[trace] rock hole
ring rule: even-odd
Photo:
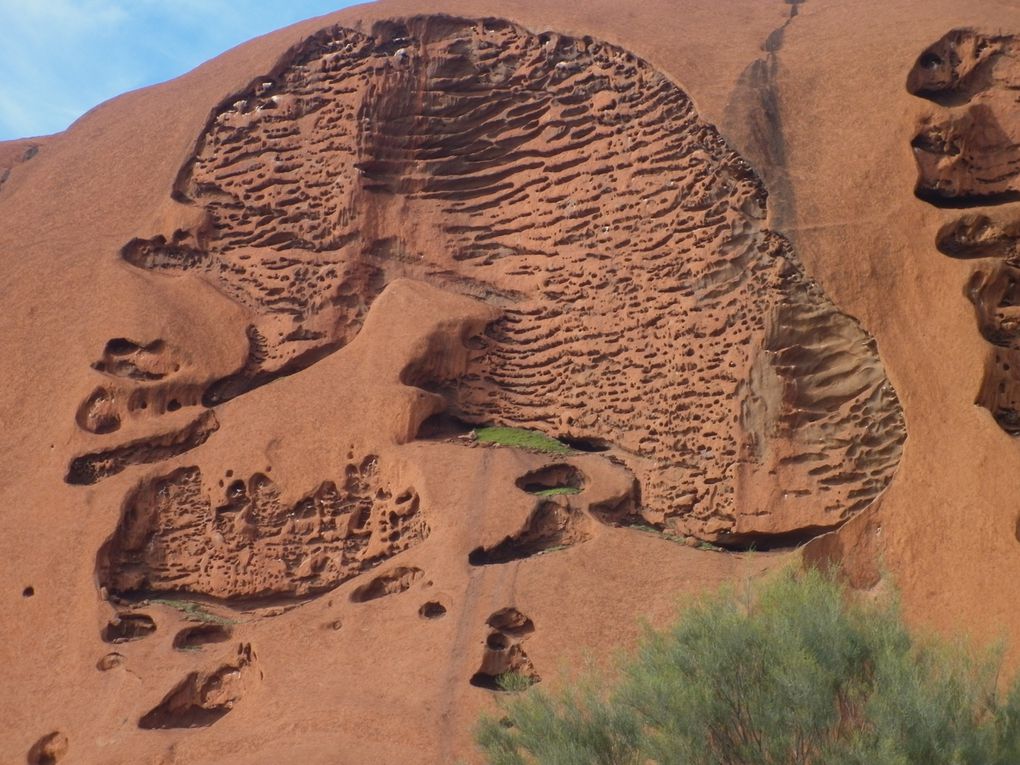
[[[98,660],[95,667],[100,671],[108,671],[122,664],[124,659],[123,655],[116,652],[112,652],[105,655]]]
[[[515,637],[521,637],[533,633],[535,629],[533,621],[515,608],[510,607],[494,612],[487,620],[487,624],[494,629]]]
[[[424,572],[420,568],[408,567],[397,567],[374,578],[369,582],[354,589],[350,596],[351,602],[362,603],[389,595],[404,592],[422,577]]]
[[[22,594],[23,598],[29,598],[34,596],[35,592],[33,586],[28,586],[23,589]]]
[[[606,440],[597,438],[575,438],[560,436],[556,439],[576,451],[590,453],[598,453],[607,451],[612,448],[612,443]]]
[[[925,69],[932,70],[936,69],[943,64],[942,58],[933,52],[928,51],[922,55],[919,60],[919,66]]]
[[[225,625],[213,624],[203,624],[180,630],[173,639],[173,648],[180,650],[193,650],[207,644],[223,642],[229,639],[232,633],[231,629]]]
[[[67,752],[69,747],[68,736],[58,731],[54,731],[43,736],[35,742],[28,753],[27,760],[30,765],[54,765],[60,761]]]
[[[503,690],[501,686],[498,682],[498,676],[496,676],[482,672],[477,672],[470,678],[470,685],[484,689],[498,692]]]
[[[516,483],[517,487],[529,493],[545,496],[559,494],[572,494],[581,491],[585,484],[584,476],[581,471],[569,464],[554,464],[532,471],[517,479]]]
[[[467,338],[463,342],[464,346],[470,350],[485,350],[488,346],[488,344],[483,336],[479,335],[475,335]]]
[[[425,419],[419,428],[416,438],[420,440],[443,440],[468,435],[476,426],[447,413],[443,412],[432,416]]]
[[[535,630],[531,619],[512,606],[495,612],[486,621],[491,630],[486,638],[480,667],[470,680],[471,685],[495,692],[520,692],[541,680],[521,643]]]
[[[180,410],[182,405],[179,400],[175,399],[171,399],[166,406],[166,410],[169,412],[174,412]]]
[[[105,388],[99,386],[79,407],[76,414],[76,421],[81,429],[99,435],[111,433],[119,429],[121,425],[121,420],[117,410],[113,394]]]
[[[131,641],[143,638],[153,633],[156,629],[156,625],[153,619],[145,614],[121,614],[114,617],[104,628],[102,632],[102,639],[108,643],[119,643]]]
[[[439,601],[429,601],[422,605],[419,610],[419,614],[422,618],[429,619],[437,619],[445,616],[447,609]]]
[[[139,345],[125,338],[113,338],[107,342],[105,349],[105,353],[116,356],[127,355],[140,350]]]
[[[494,632],[486,639],[486,644],[488,648],[494,651],[503,651],[510,647],[510,641],[507,636],[499,632]]]
[[[501,564],[564,548],[590,539],[589,518],[577,511],[556,501],[547,500],[540,503],[519,532],[490,547],[479,547],[469,552],[468,563],[473,566]]]
[[[244,695],[246,680],[245,676],[255,661],[255,655],[249,644],[240,644],[238,648],[238,655],[234,662],[221,665],[214,671],[191,672],[169,692],[158,705],[143,716],[138,723],[140,729],[169,729],[203,727],[211,725],[231,711]]]

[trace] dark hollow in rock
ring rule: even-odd
[[[491,547],[478,547],[469,554],[469,564],[473,566],[500,564],[529,557],[543,552],[568,546],[585,541],[591,537],[588,529],[589,519],[579,511],[567,505],[551,501],[542,501],[529,517],[522,530]]]
[[[99,387],[80,405],[76,415],[76,421],[81,429],[94,434],[100,435],[114,432],[120,428],[121,421],[115,405],[114,394],[105,388]]]
[[[585,484],[584,474],[574,466],[562,463],[546,466],[530,472],[517,479],[516,483],[517,487],[528,493],[539,493],[557,489],[574,490],[582,490]]]
[[[467,435],[478,427],[445,412],[427,417],[417,431],[416,438],[420,440],[443,440]]]
[[[354,589],[350,595],[351,602],[362,603],[389,595],[404,592],[423,576],[423,570],[413,567],[397,567],[375,577],[369,582]]]
[[[639,487],[635,481],[631,492],[621,497],[614,497],[602,502],[591,504],[588,509],[590,514],[599,521],[605,524],[613,526],[628,525],[641,521],[637,509],[641,505],[637,499],[639,493]]]
[[[102,632],[102,639],[109,643],[121,643],[143,638],[155,632],[156,625],[153,619],[145,614],[118,614],[104,628]]]
[[[62,760],[69,747],[68,736],[58,731],[54,731],[43,736],[35,742],[28,753],[27,758],[28,765],[55,765]]]
[[[494,612],[486,621],[490,631],[486,636],[480,668],[470,679],[470,684],[487,690],[501,692],[513,692],[522,690],[541,680],[521,643],[536,630],[533,621],[514,607],[507,607]]]
[[[163,461],[184,453],[204,443],[220,426],[212,411],[206,411],[180,429],[145,438],[105,450],[87,454],[74,458],[70,463],[64,480],[71,485],[90,485],[122,471],[129,466]]]
[[[105,655],[98,660],[95,667],[100,671],[108,671],[122,664],[124,660],[124,656],[116,652],[112,652]]]
[[[232,634],[231,628],[226,625],[214,624],[202,624],[181,629],[173,638],[173,648],[180,650],[185,650],[197,648],[207,644],[223,642],[229,639]]]
[[[236,659],[211,671],[198,671],[190,673],[169,692],[158,705],[140,719],[137,725],[143,729],[163,729],[205,727],[211,725],[231,711],[244,694],[245,676],[252,668],[255,657],[250,644],[240,644]]]
[[[598,453],[608,451],[612,448],[612,443],[604,439],[596,438],[587,438],[563,436],[559,436],[557,439],[575,451],[590,453]]]
[[[487,620],[488,626],[503,633],[516,637],[522,637],[536,631],[532,620],[515,608],[508,607],[494,612]]]
[[[429,619],[437,619],[443,617],[447,612],[447,608],[437,601],[429,601],[422,605],[419,610],[419,614],[422,618]]]
[[[778,534],[770,534],[764,533],[727,536],[720,537],[712,544],[729,552],[739,552],[758,551],[763,552],[795,549],[816,538],[839,527],[813,527],[809,526],[795,531]]]

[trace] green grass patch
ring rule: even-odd
[[[572,495],[579,494],[582,490],[579,488],[566,486],[564,487],[555,487],[532,492],[536,496],[543,497],[547,497],[563,495]]]
[[[568,446],[557,440],[539,432],[525,429],[506,427],[478,427],[474,432],[476,440],[481,443],[487,443],[554,454],[570,454],[574,452]]]
[[[673,532],[668,530],[659,529],[647,524],[634,524],[629,527],[647,534],[652,534],[671,542],[678,544],[686,545],[688,541],[688,537]],[[700,549],[707,549],[718,550],[722,549],[705,542],[699,542],[697,546]]]
[[[720,552],[726,552],[725,548],[719,546],[706,541],[699,541],[696,546],[699,550],[707,551]]]
[[[534,678],[516,671],[509,671],[499,675],[496,679],[496,683],[501,690],[508,692],[521,692],[526,690],[537,682]]]
[[[209,612],[202,604],[195,601],[163,598],[148,599],[149,603],[165,606],[177,610],[187,619],[194,622],[228,625],[237,624],[234,620]]]

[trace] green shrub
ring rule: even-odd
[[[535,678],[517,671],[509,671],[499,675],[496,679],[496,683],[501,690],[508,692],[520,692],[528,689],[537,682]]]
[[[477,731],[477,741],[491,764],[546,763],[558,765],[643,765],[647,763],[705,765],[1010,765],[1020,764],[1020,692],[1016,683],[1003,695],[997,687],[999,661],[992,652],[971,659],[964,646],[915,638],[907,631],[894,600],[871,605],[848,597],[835,582],[817,573],[783,576],[743,596],[731,590],[702,599],[683,612],[675,626],[664,632],[648,632],[634,655],[620,667],[617,681],[591,677],[555,696],[535,687],[507,705],[503,719],[484,718]]]
[[[556,454],[572,454],[571,448],[557,440],[538,432],[524,429],[507,427],[485,427],[475,429],[474,434],[478,442],[495,444]]]

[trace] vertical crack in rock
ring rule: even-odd
[[[763,55],[752,62],[741,74],[726,107],[727,121],[738,136],[738,143],[744,146],[754,164],[764,176],[772,192],[772,218],[779,227],[795,219],[796,203],[794,190],[788,176],[785,138],[783,130],[778,81],[780,65],[779,56],[787,30],[797,16],[800,6],[807,0],[783,0],[783,4],[789,6],[789,13],[783,23],[769,34],[761,46]]]

